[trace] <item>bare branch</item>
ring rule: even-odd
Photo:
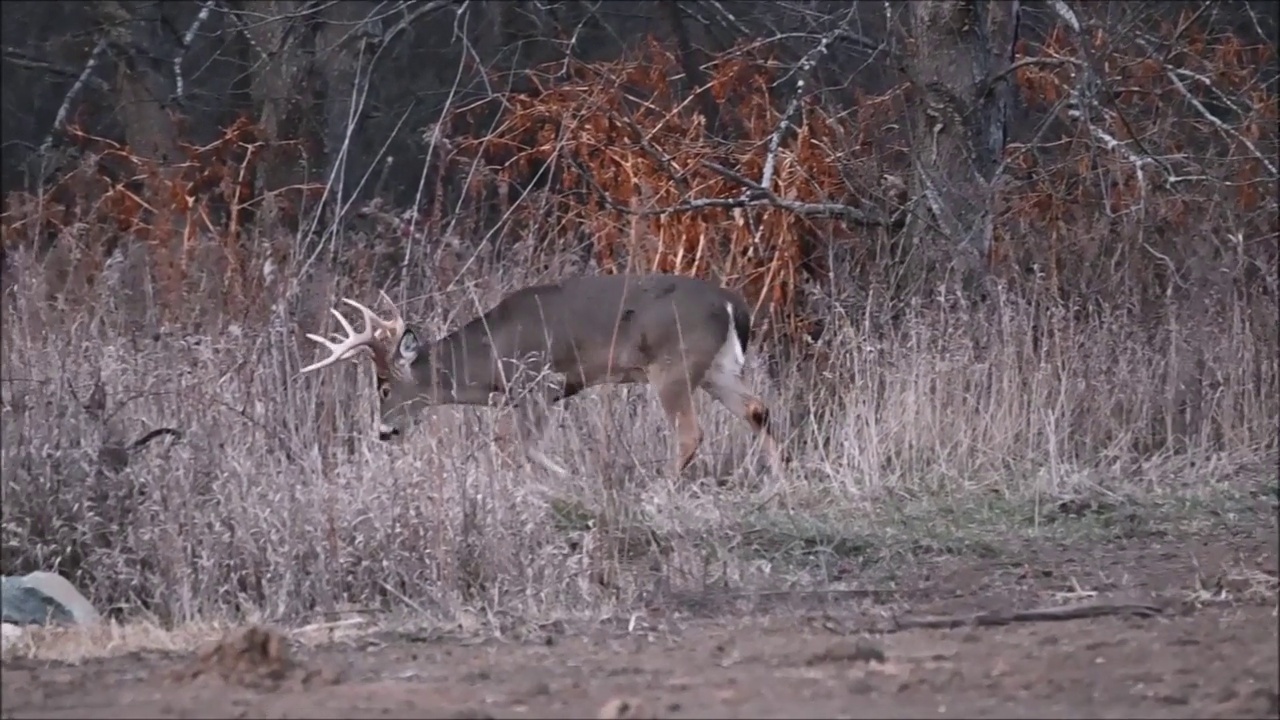
[[[1075,82],[1067,89],[1069,101],[1065,107],[1066,118],[1082,127],[1109,152],[1121,156],[1133,167],[1141,198],[1145,199],[1149,193],[1145,167],[1158,163],[1149,153],[1137,154],[1125,143],[1090,119],[1090,110],[1103,111],[1093,95],[1099,81],[1089,63],[1063,59],[1062,64],[1071,66],[1077,70]],[[1063,23],[1078,35],[1083,26],[1078,17],[1063,0],[1051,0],[1048,4]],[[1080,43],[1081,52],[1085,52],[1086,43]]]
[[[1029,57],[1018,60],[999,72],[992,75],[987,81],[985,93],[990,93],[997,83],[1021,69],[1033,66],[1069,66],[1081,69],[1083,63],[1073,58],[1059,57]]]
[[[3,57],[5,61],[17,66],[61,76],[70,79],[82,78],[85,83],[97,90],[105,92],[111,89],[106,82],[95,77],[83,77],[83,68],[79,70],[44,59],[35,57],[24,51],[13,47],[5,46],[3,50]]]
[[[1036,58],[1039,63],[1068,65],[1078,72],[1076,80],[1067,89],[1067,103],[1064,117],[1080,126],[1106,151],[1120,157],[1133,168],[1141,197],[1146,198],[1149,188],[1149,170],[1157,170],[1159,184],[1166,187],[1189,182],[1211,180],[1201,169],[1195,167],[1188,172],[1176,172],[1169,162],[1188,159],[1182,155],[1159,156],[1146,148],[1139,132],[1132,128],[1119,108],[1104,108],[1095,95],[1103,81],[1094,74],[1094,66],[1088,59],[1088,43],[1081,42],[1079,51],[1086,55],[1084,62],[1066,58]],[[1131,36],[1136,43],[1160,64],[1162,72],[1197,115],[1210,123],[1219,133],[1237,142],[1264,167],[1273,182],[1277,176],[1277,166],[1255,144],[1212,112],[1195,95],[1183,80],[1190,79],[1211,91],[1224,106],[1240,114],[1244,112],[1208,78],[1186,69],[1172,67],[1161,59],[1174,51],[1168,48],[1162,53],[1158,47],[1170,41],[1159,41],[1136,33]],[[1048,4],[1063,22],[1073,30],[1084,26],[1064,2],[1056,0]],[[1092,111],[1111,117],[1123,127],[1131,139],[1123,142],[1105,128],[1106,123],[1095,122],[1089,117]],[[1181,22],[1174,37],[1180,36],[1204,10],[1203,5],[1196,16]],[[1025,66],[1031,62],[1021,61],[1016,66]]]
[[[661,214],[671,212],[681,212],[708,207],[746,208],[751,207],[775,207],[787,210],[806,217],[838,217],[863,227],[895,227],[901,223],[900,219],[892,220],[872,215],[860,209],[837,203],[816,203],[795,201],[781,198],[762,184],[756,183],[742,175],[711,161],[703,160],[702,164],[718,174],[745,187],[747,191],[740,199],[704,199],[691,201],[667,208],[653,211],[645,214]]]
[[[397,6],[396,10],[404,13],[402,17],[383,34],[382,40],[383,44],[389,44],[401,33],[407,30],[422,17],[428,14],[447,7],[453,3],[448,0],[430,0],[432,1],[419,4],[412,9],[408,9],[411,3],[407,2],[401,3]],[[461,13],[464,8],[459,6],[454,12]]]
[[[1064,0],[1050,0],[1046,3],[1062,21],[1067,24],[1074,33],[1079,34],[1082,29],[1082,24],[1072,9],[1067,4]]]
[[[1234,139],[1243,145],[1266,169],[1273,180],[1277,178],[1277,170],[1275,165],[1262,153],[1258,149],[1255,144],[1210,112],[1190,91],[1179,77],[1179,73],[1167,67],[1163,71],[1186,101],[1206,120],[1222,133]],[[1181,73],[1190,75],[1207,87],[1214,89],[1211,81],[1207,78],[1183,69]],[[1149,46],[1140,38],[1136,41],[1145,48],[1150,50]]]
[[[213,7],[213,0],[205,0],[201,5],[201,9],[192,23],[182,37],[180,50],[173,59],[173,64],[175,79],[175,100],[180,102],[185,94],[185,83],[182,68],[182,63],[199,28],[208,18]]]
[[[783,136],[792,126],[790,120],[803,98],[806,80],[815,65],[826,53],[832,43],[845,32],[843,28],[844,22],[837,22],[837,27],[825,34],[817,45],[801,59],[795,70],[797,78],[794,91],[769,141],[768,150],[762,174],[760,186],[764,188],[771,188],[777,162],[777,158]],[[850,5],[850,16],[855,6]]]
[[[704,0],[705,3],[714,9],[721,17],[723,23],[731,28],[742,37],[750,37],[751,34],[747,27],[735,16],[730,12],[717,0]]]
[[[245,8],[232,9],[224,6],[224,11],[237,17],[241,25],[241,30],[250,30],[260,26],[290,20],[300,20],[309,19],[323,14],[328,8],[338,4],[339,0],[328,0],[322,3],[306,3],[298,11],[273,14],[258,12]],[[244,21],[249,17],[256,19],[252,24]]]
[[[75,82],[69,90],[59,108],[52,125],[45,137],[40,147],[39,153],[43,155],[50,150],[55,135],[65,124],[67,115],[71,105],[98,66],[103,52],[107,45],[107,39],[104,35],[95,46],[84,68]]]
[[[894,619],[893,630],[929,628],[991,627],[1007,625],[1018,622],[1034,622],[1057,621],[1107,616],[1131,616],[1144,618],[1158,616],[1163,610],[1157,605],[1130,603],[1086,603],[1073,605],[1039,608],[1017,611],[998,611],[978,613],[971,615],[902,617]]]

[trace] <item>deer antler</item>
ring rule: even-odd
[[[331,352],[330,356],[301,369],[302,374],[326,367],[345,359],[352,359],[361,348],[367,348],[373,353],[375,364],[385,373],[388,365],[388,345],[398,340],[405,328],[405,323],[389,297],[383,292],[381,296],[391,308],[393,314],[391,320],[383,320],[366,307],[355,300],[344,298],[343,302],[356,308],[363,315],[364,329],[358,333],[335,307],[330,310],[345,331],[346,337],[333,342],[315,334],[306,334],[307,338],[324,346]]]
[[[385,302],[392,314],[390,321],[385,321],[373,316],[378,325],[378,329],[384,332],[384,337],[393,342],[399,339],[406,327],[406,325],[396,305],[384,291],[380,290],[380,296]],[[359,307],[363,307],[353,302],[351,303]]]

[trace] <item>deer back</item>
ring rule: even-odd
[[[415,373],[422,373],[424,382],[436,381],[486,392],[503,392],[513,375],[551,370],[579,388],[606,382],[638,382],[653,364],[708,360],[723,347],[731,332],[742,349],[749,341],[749,309],[741,296],[700,279],[662,275],[579,276],[560,283],[527,287],[508,295],[493,308],[426,349],[415,362]]]

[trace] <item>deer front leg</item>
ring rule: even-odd
[[[566,478],[569,474],[563,467],[549,459],[537,446],[544,430],[548,408],[545,402],[526,402],[515,408],[518,416],[516,421],[518,441],[527,460],[555,475]]]
[[[561,466],[548,458],[538,447],[551,405],[578,392],[581,388],[558,381],[548,382],[535,389],[529,389],[515,402],[517,435],[525,457],[532,463],[555,475],[566,477],[570,474]]]
[[[702,434],[694,407],[691,390],[692,386],[685,377],[674,377],[658,385],[658,393],[662,405],[675,434],[674,476],[679,477],[691,462],[702,441]]]

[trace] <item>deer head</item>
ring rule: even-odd
[[[358,361],[360,354],[371,355],[375,367],[380,419],[379,439],[386,441],[400,434],[398,427],[388,421],[396,412],[414,400],[419,393],[412,367],[419,354],[419,344],[416,334],[407,327],[397,308],[384,291],[381,296],[393,314],[389,320],[382,319],[371,310],[355,300],[344,298],[343,302],[357,309],[362,315],[364,326],[360,333],[356,331],[337,309],[330,310],[345,332],[346,337],[336,337],[333,342],[315,334],[306,334],[308,338],[326,347],[330,352],[329,356],[299,371],[305,373],[325,368],[342,360]]]

